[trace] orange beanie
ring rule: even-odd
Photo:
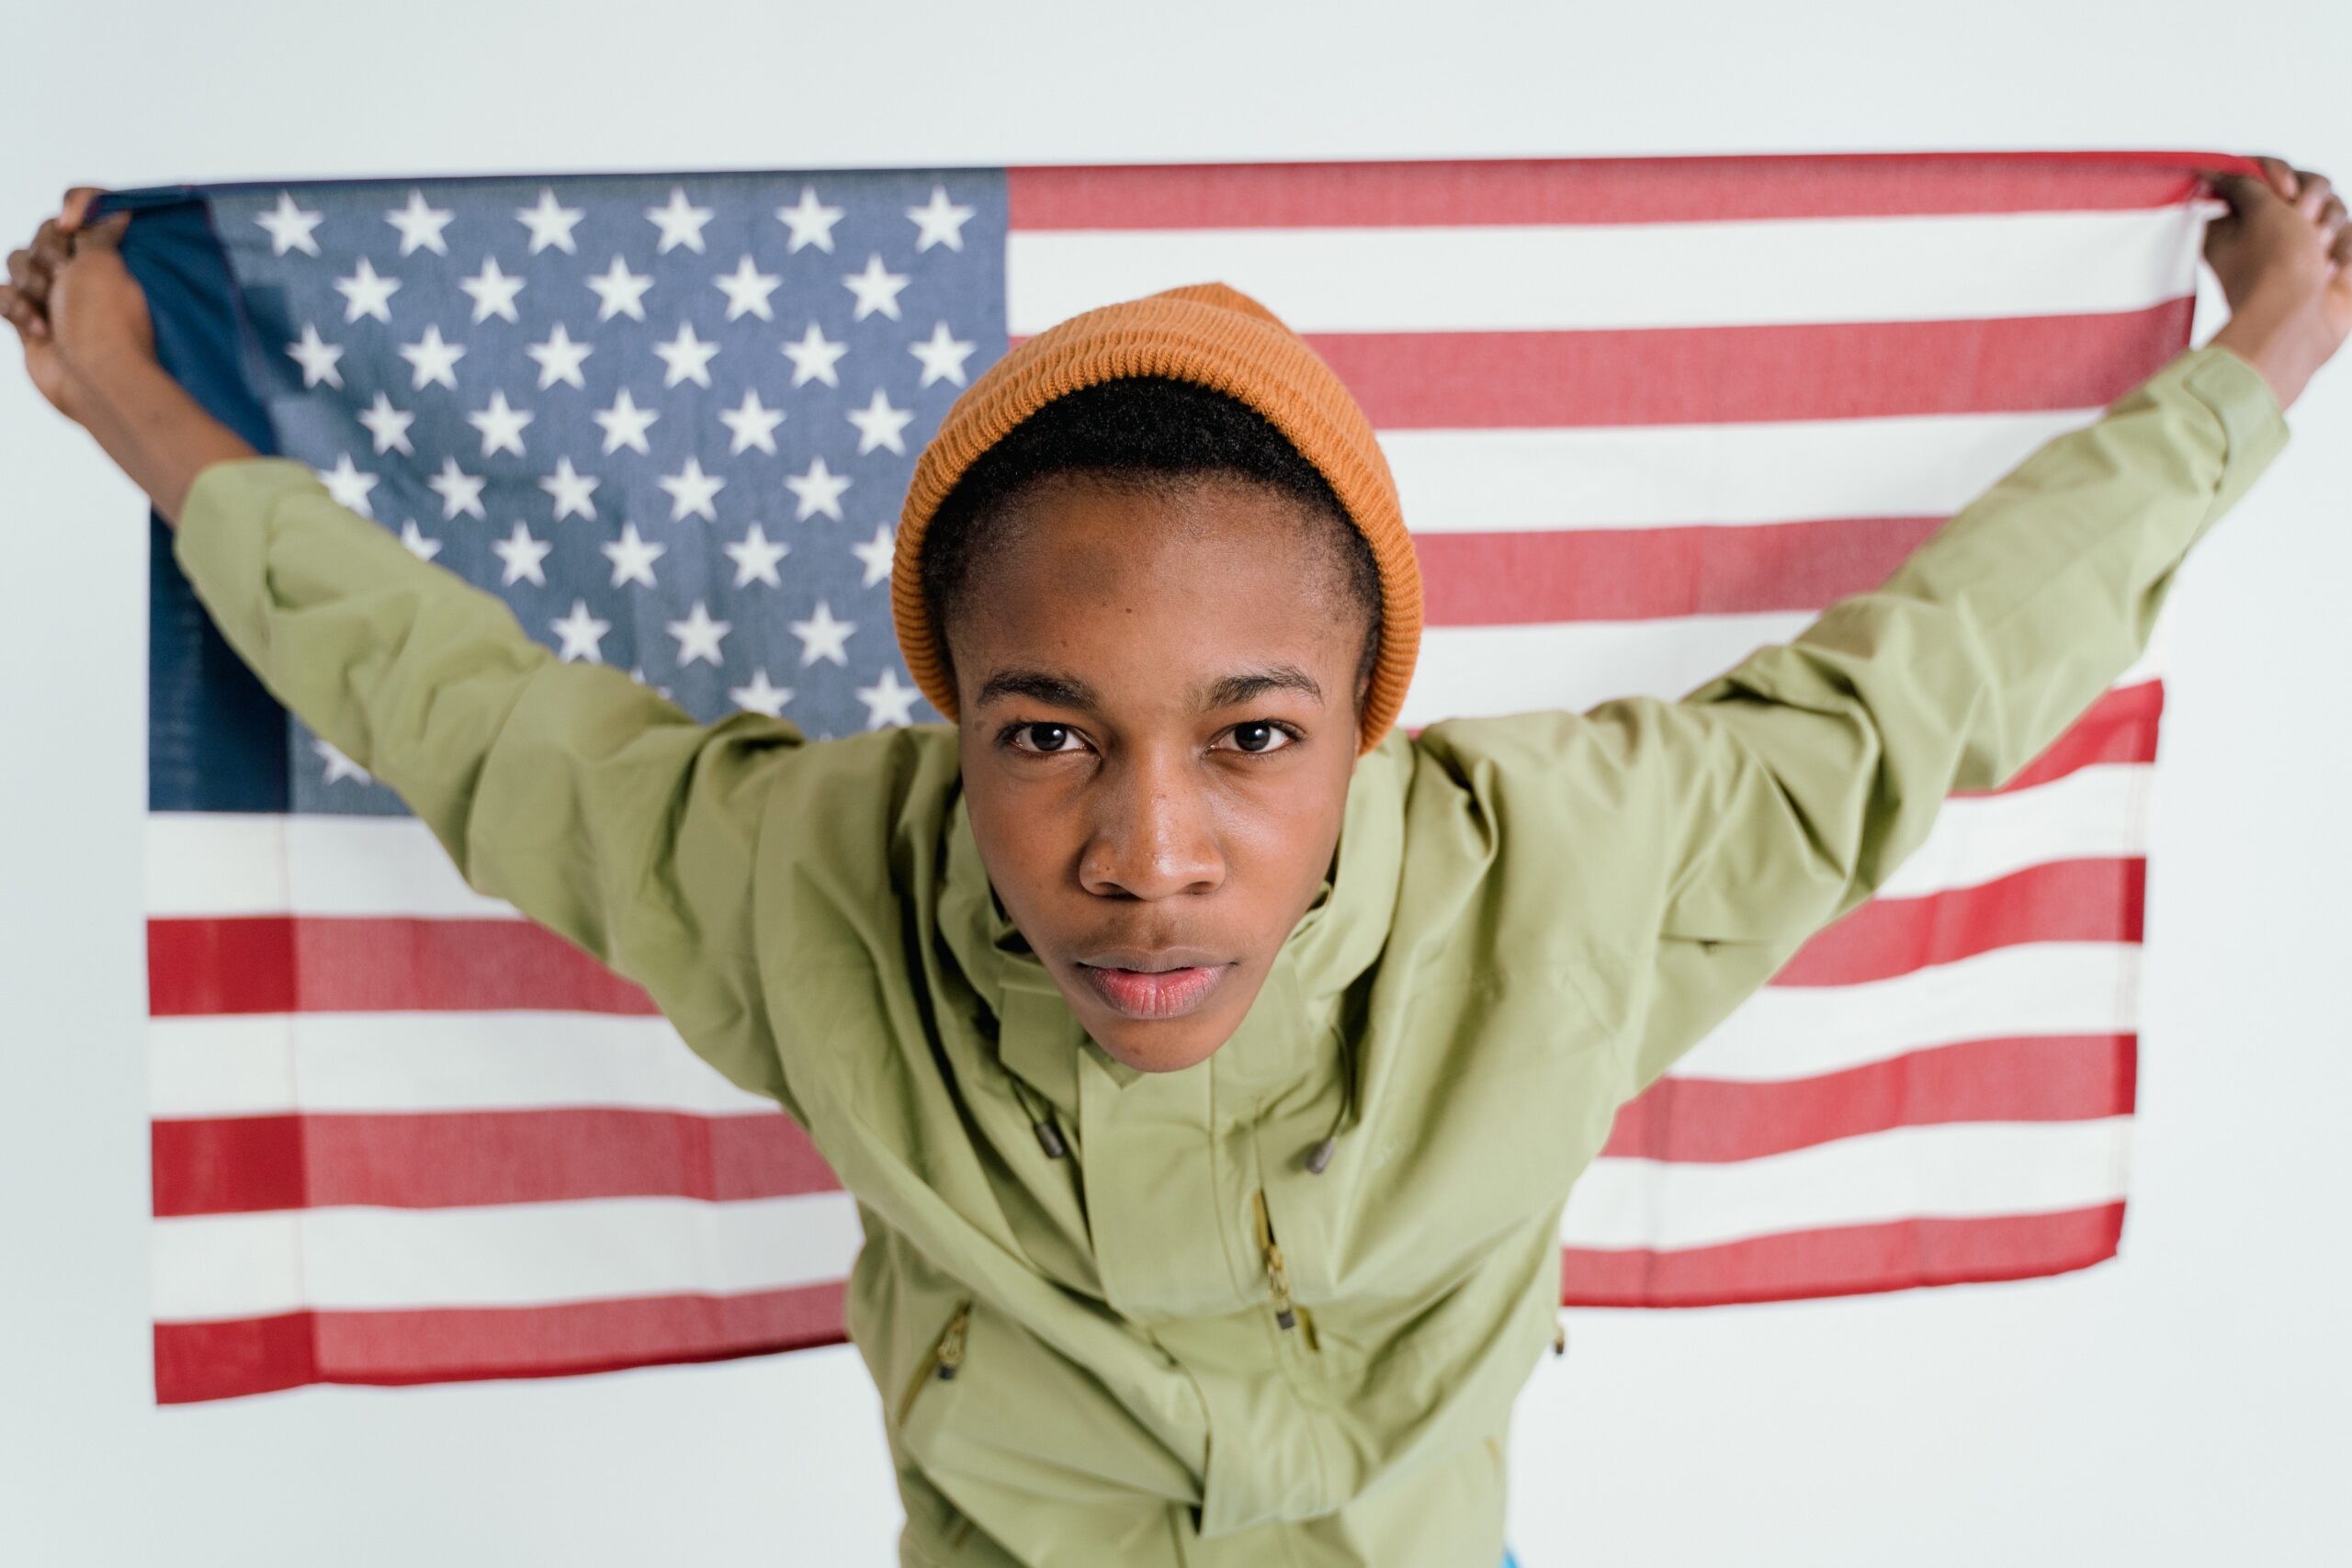
[[[921,585],[921,550],[928,525],[954,487],[988,449],[1055,398],[1114,378],[1156,376],[1190,381],[1229,394],[1264,416],[1320,471],[1371,547],[1382,589],[1383,630],[1362,722],[1360,751],[1376,747],[1396,718],[1416,660],[1422,622],[1421,584],[1413,545],[1402,519],[1396,486],[1369,420],[1336,374],[1300,338],[1255,299],[1219,282],[1179,288],[1080,313],[1019,344],[984,372],[958,397],[917,462],[896,538],[890,589],[895,626],[905,662],[926,699],[952,720],[956,711],[939,631],[932,626]]]

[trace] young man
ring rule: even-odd
[[[1946,794],[2000,784],[2042,750],[2136,658],[2177,565],[2281,447],[2284,409],[2352,327],[2352,236],[2327,181],[2266,161],[2267,179],[2222,179],[2233,210],[2206,247],[2234,310],[2223,333],[2015,468],[1887,580],[1684,698],[1393,730],[1419,633],[1419,577],[1372,428],[1329,369],[1254,300],[1211,283],[1088,312],[1026,342],[967,389],[919,462],[899,533],[892,603],[909,669],[952,722],[809,745],[789,722],[744,712],[707,726],[613,669],[557,661],[501,605],[334,503],[306,467],[254,456],[157,368],[140,296],[81,191],[12,263],[1,298],[42,392],[91,432],[178,528],[175,554],[227,638],[288,707],[408,801],[467,876],[642,985],[698,1053],[797,1118],[859,1201],[867,1236],[847,1292],[848,1325],[881,1391],[912,1564],[1489,1564],[1500,1555],[1510,1402],[1554,1333],[1559,1212],[1615,1114],[1826,922],[1862,901],[1922,839]]]

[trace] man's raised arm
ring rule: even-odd
[[[762,799],[775,773],[804,749],[800,731],[786,720],[741,712],[707,726],[616,669],[562,661],[525,632],[501,599],[413,555],[390,533],[338,504],[305,465],[256,453],[203,410],[156,362],[144,299],[115,247],[128,215],[84,224],[91,190],[82,189],[11,262],[0,305],[21,337],[34,383],[61,412],[85,427],[175,526],[174,554],[224,637],[277,700],[408,803],[477,891],[505,900],[645,987],[693,1046],[738,1084],[792,1105],[766,1023],[752,945],[752,884]]]

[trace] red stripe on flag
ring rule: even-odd
[[[1854,323],[1474,333],[1327,333],[1305,334],[1308,344],[1336,371],[1379,430],[1635,426],[1980,413],[2104,407],[2160,369],[2190,337],[2193,296],[2136,310],[2045,317]]]
[[[514,919],[259,917],[153,919],[148,925],[151,1016],[322,1011],[553,1010],[643,1016],[658,1011],[644,992],[545,928]]]
[[[2092,764],[2156,762],[2165,692],[2161,681],[2153,679],[2112,690],[2098,700],[2046,750],[1996,790],[1956,790],[1950,798],[1976,798],[2035,787]]]
[[[1563,1304],[1602,1307],[1698,1306],[1828,1295],[1867,1293],[1936,1285],[2001,1280],[2057,1273],[2091,1266],[2115,1254],[2125,1205],[2118,1201],[2062,1213],[1962,1219],[1924,1218],[1803,1231],[1704,1247],[1668,1251],[1563,1248]]]
[[[1009,225],[1012,231],[1201,230],[1250,228],[1637,223],[2162,208],[2190,200],[2199,185],[2191,168],[2226,168],[2259,175],[2245,159],[2227,154],[2158,152],[1983,154],[1833,154],[1800,156],[1511,160],[1013,167],[1006,171]]]
[[[1423,574],[1426,624],[1440,626],[1637,621],[1681,616],[1814,610],[1841,596],[1876,587],[1947,520],[1939,516],[1819,520],[1747,525],[1420,534],[1413,539]]]
[[[562,1109],[508,1112],[322,1114],[158,1121],[153,1127],[154,1213],[164,1216],[348,1205],[429,1208],[631,1196],[748,1200],[838,1190],[833,1171],[782,1114],[698,1117],[678,1113]],[[1620,1111],[1606,1155],[1713,1162],[1750,1158],[1905,1124],[1962,1122],[2080,1120],[2129,1112],[2133,1097],[2133,1036],[2105,1035],[1996,1040],[1932,1047],[1882,1063],[1803,1079],[1760,1084],[1664,1078]]]
[[[2145,879],[2144,857],[2115,857],[2046,863],[1979,885],[1919,897],[1872,898],[1809,939],[1770,982],[1776,987],[1839,987],[1895,976],[2007,946],[2041,942],[2135,942],[2142,941]]]
[[[343,1205],[428,1208],[659,1195],[723,1201],[838,1190],[838,1179],[801,1130],[779,1111],[715,1115],[612,1108],[561,1108],[524,1111],[377,1113],[292,1113],[246,1117],[159,1119],[152,1124],[153,1212],[157,1217]]]
[[[2095,1119],[2132,1113],[2136,1095],[2136,1035],[2123,1033],[2003,1038],[1930,1047],[1843,1071],[1781,1082],[1746,1082],[1666,1077],[1619,1109],[1603,1156],[1692,1163],[1720,1163],[1758,1158],[1903,1126],[1975,1122],[2050,1122]]]
[[[691,1294],[588,1302],[534,1307],[299,1312],[259,1318],[154,1325],[154,1364],[158,1404],[175,1404],[229,1398],[320,1382],[379,1385],[582,1374],[651,1364],[718,1359],[842,1343],[842,1283],[829,1283],[727,1296]]]

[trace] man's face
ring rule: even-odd
[[[1321,526],[1297,502],[1266,487],[1214,475],[1159,494],[1059,475],[1026,491],[997,523],[954,615],[950,644],[957,684],[962,778],[978,851],[1000,899],[1091,1035],[1112,1056],[1142,1071],[1172,1071],[1204,1061],[1238,1029],[1289,933],[1314,899],[1335,851],[1358,744],[1356,672],[1366,617],[1345,592]]]

